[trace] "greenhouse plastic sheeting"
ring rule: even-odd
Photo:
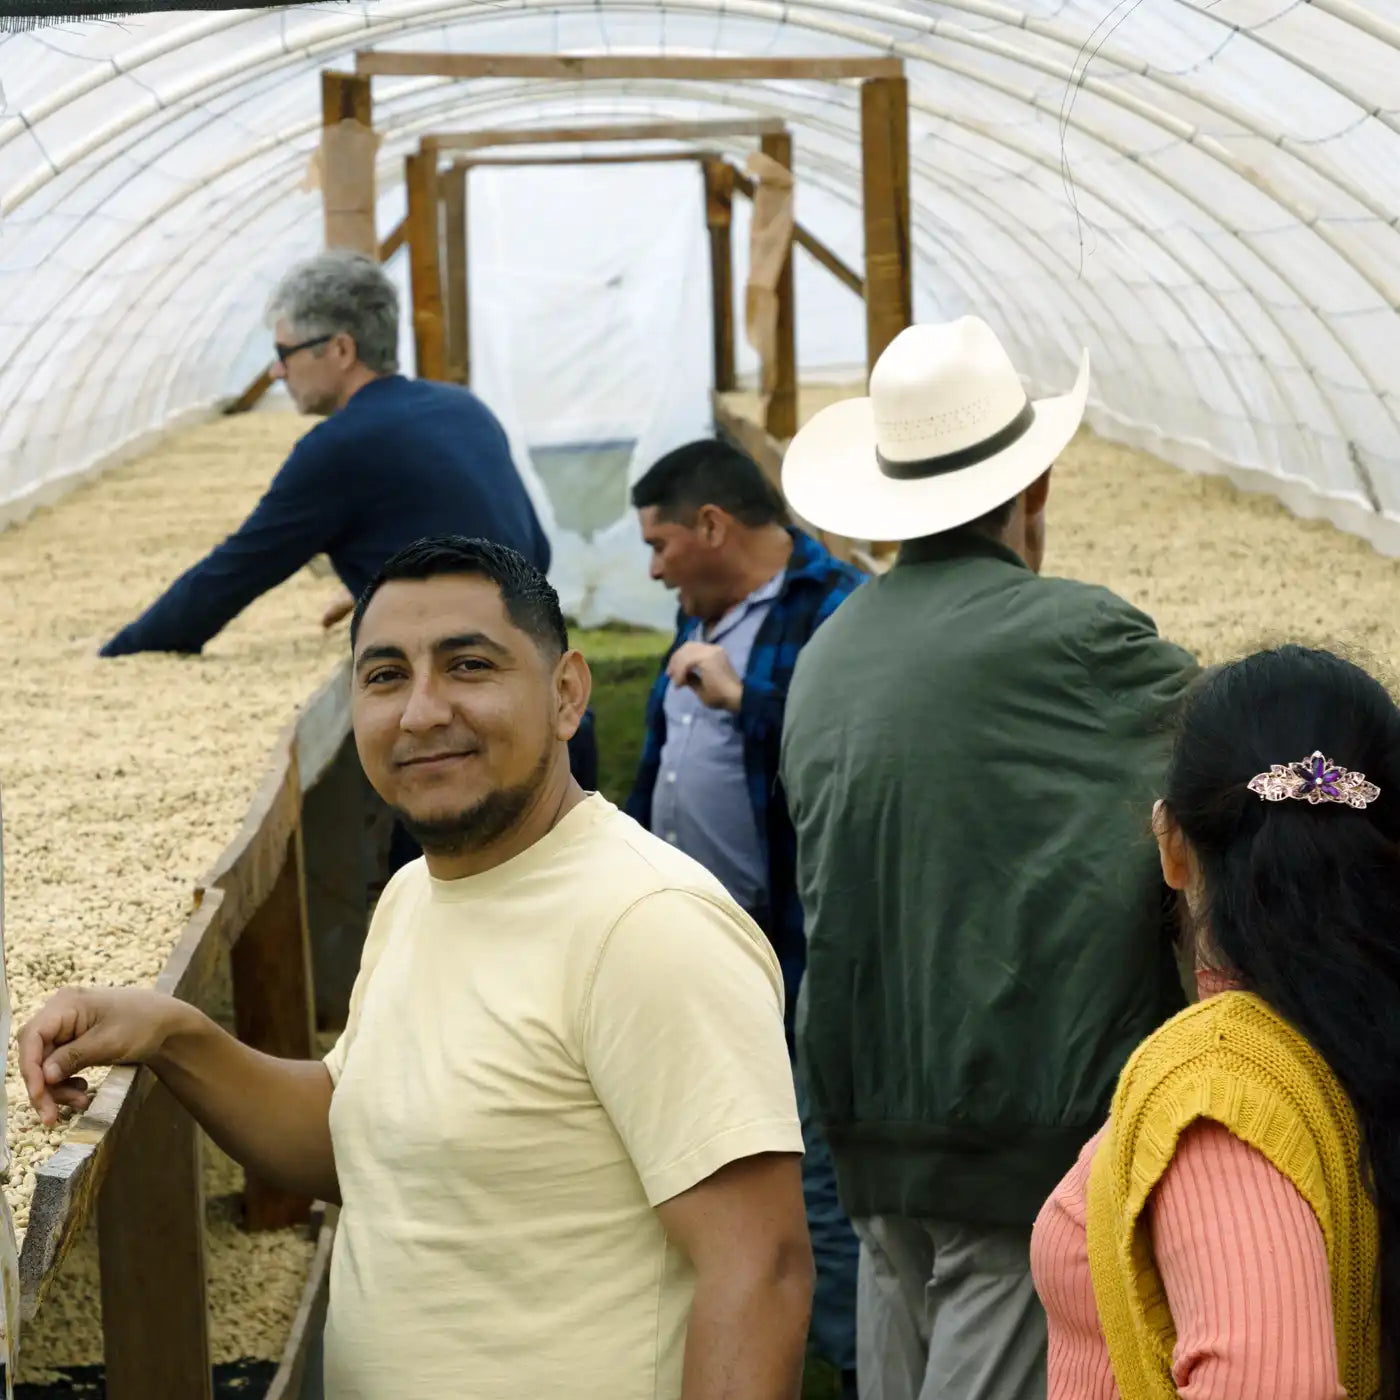
[[[949,0],[673,0],[379,0],[373,3],[155,15],[44,28],[0,39],[0,511],[10,514],[242,388],[268,357],[263,305],[277,274],[322,237],[318,197],[303,180],[320,132],[319,69],[352,69],[355,49],[900,55],[909,74],[915,309],[921,320],[976,311],[994,324],[1037,391],[1067,388],[1081,345],[1094,354],[1093,426],[1193,469],[1219,471],[1400,552],[1400,16],[1392,0]],[[859,95],[854,83],[383,79],[374,82],[382,231],[403,213],[402,159],[426,130],[610,120],[781,115],[794,133],[798,217],[854,266],[861,266]],[[799,359],[804,376],[863,364],[863,317],[852,293],[798,256]],[[563,218],[542,184],[537,246],[588,243],[610,226]],[[689,271],[673,279],[675,331],[688,345],[708,342],[708,316]],[[649,449],[640,417],[581,447],[598,469]],[[483,337],[518,344],[528,307],[492,292],[507,332],[474,316],[474,356],[481,362]],[[678,216],[649,257],[689,268],[695,234]],[[675,359],[677,402],[695,402],[704,360]],[[609,298],[574,297],[567,315],[600,327]],[[573,379],[582,395],[610,381],[603,364]],[[560,442],[539,441],[532,460],[556,471]],[[627,362],[626,344],[593,340],[597,356]],[[753,142],[719,143],[741,163]]]

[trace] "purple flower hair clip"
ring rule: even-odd
[[[1315,750],[1307,759],[1287,765],[1273,765],[1269,772],[1257,775],[1248,782],[1248,789],[1268,801],[1305,800],[1311,804],[1339,803],[1363,809],[1379,795],[1380,790],[1376,785],[1365,780],[1364,774],[1344,769]]]

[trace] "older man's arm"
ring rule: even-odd
[[[769,1153],[732,1162],[689,1190],[657,1207],[657,1212],[672,1241],[691,1259],[698,1276],[687,1336],[682,1400],[792,1400],[800,1391],[815,1272],[803,1206],[799,1156]]]
[[[257,505],[239,528],[177,579],[136,619],[125,626],[100,649],[103,657],[116,657],[145,652],[197,653],[258,597],[273,589],[330,546],[343,527],[348,509],[346,484],[335,477],[335,463],[322,442],[310,436],[298,443]]]

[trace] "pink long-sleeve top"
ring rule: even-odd
[[[1174,1384],[1183,1400],[1346,1400],[1337,1358],[1328,1264],[1321,1225],[1295,1186],[1260,1153],[1214,1121],[1199,1120],[1182,1133],[1174,1156],[1145,1210],[1154,1255],[1177,1332],[1173,1361]],[[1048,1400],[1120,1400],[1095,1303],[1087,1249],[1086,1208],[1090,1169],[1101,1129],[1040,1211],[1032,1237],[1031,1271],[1048,1319]],[[1202,973],[1197,981],[1203,997],[1232,985],[1218,973]]]

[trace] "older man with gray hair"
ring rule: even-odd
[[[397,291],[377,263],[363,255],[333,249],[290,270],[268,305],[277,358],[273,368],[300,412],[326,418],[299,441],[249,518],[101,649],[104,657],[151,651],[197,653],[245,607],[324,552],[347,592],[326,611],[325,626],[338,621],[388,558],[420,538],[453,533],[511,546],[544,573],[550,565],[550,547],[511,456],[506,434],[489,409],[465,387],[405,378],[398,373],[399,309]]]

